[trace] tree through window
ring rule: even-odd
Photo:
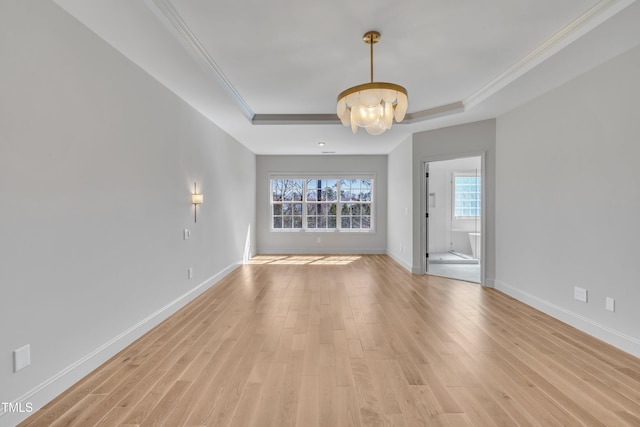
[[[337,230],[344,231],[371,231],[373,227],[372,214],[373,196],[373,178],[331,178],[296,177],[292,178],[271,180],[271,203],[272,231],[289,231],[296,230],[319,231]]]

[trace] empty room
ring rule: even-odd
[[[148,0],[0,0],[0,426],[483,426],[640,425],[640,225],[636,219],[640,210],[640,114],[640,2],[633,0],[409,1],[295,2]]]

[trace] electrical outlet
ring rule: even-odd
[[[608,297],[606,297],[606,301],[605,306],[606,310],[613,312],[615,311],[615,299]]]
[[[14,358],[14,372],[18,372],[30,364],[30,345],[26,345],[18,349],[14,350],[13,354]]]
[[[586,289],[578,287],[574,287],[574,297],[575,299],[586,303],[588,299],[588,293]]]
[[[183,233],[184,237],[184,240],[188,240],[190,237],[190,230],[188,229],[184,229]]]

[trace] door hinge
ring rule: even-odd
[[[429,174],[428,171],[426,174],[426,178],[429,178]]]
[[[429,253],[426,253],[426,258],[429,258]]]
[[[429,214],[428,211],[425,215],[426,218],[429,218]]]

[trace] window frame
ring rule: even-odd
[[[330,233],[336,232],[343,233],[364,233],[371,234],[375,233],[376,179],[375,174],[369,173],[340,173],[336,174],[316,173],[297,173],[293,174],[271,173],[268,177],[269,213],[270,231],[278,233],[283,232],[297,232]],[[280,202],[274,201],[273,192],[273,180],[302,180],[302,200],[291,203],[302,204],[302,228],[274,228],[274,204],[285,204],[284,200]],[[335,215],[335,228],[308,228],[308,217],[321,215],[308,214],[308,205],[336,204]],[[370,184],[370,201],[341,201],[342,180],[368,180]],[[336,201],[320,201],[307,199],[308,186],[308,180],[336,180]],[[348,205],[370,205],[369,215],[364,215],[361,208],[360,218],[370,216],[369,228],[342,228],[342,221],[344,215],[341,208]],[[355,217],[350,214],[350,218]],[[323,215],[328,218],[331,216]]]

